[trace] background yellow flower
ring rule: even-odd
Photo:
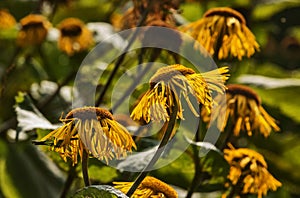
[[[42,42],[46,39],[48,32],[49,28],[51,27],[51,23],[43,16],[38,14],[29,14],[20,20],[21,29],[18,33],[17,40],[17,45],[24,47],[32,45],[37,45],[42,44]]]
[[[241,148],[235,149],[231,144],[229,149],[224,149],[224,157],[230,166],[230,170],[227,178],[230,180],[230,185],[238,187],[236,188],[242,187],[241,191],[237,191],[235,195],[252,194],[257,194],[257,198],[262,198],[262,196],[266,196],[269,190],[276,191],[282,184],[269,173],[267,169],[267,164],[262,155],[255,151],[247,148]],[[225,193],[223,197],[226,197],[226,193]]]
[[[201,49],[202,46],[208,51],[209,54],[214,55],[219,59],[225,59],[231,57],[237,58],[240,60],[244,57],[251,57],[255,52],[259,50],[259,46],[255,38],[255,37],[246,25],[246,21],[242,14],[235,10],[231,8],[227,7],[216,7],[218,8],[213,8],[207,11],[202,18],[183,27],[181,30],[188,33],[202,45],[201,47],[196,42],[195,47]]]

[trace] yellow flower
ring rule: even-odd
[[[186,67],[182,65],[176,64],[159,69],[152,77],[149,82],[150,88],[142,97],[139,102],[132,111],[131,116],[133,119],[138,121],[143,120],[147,123],[151,120],[156,121],[168,121],[170,114],[175,103],[178,105],[177,117],[183,120],[183,109],[180,100],[183,97],[186,101],[189,107],[194,114],[198,117],[198,113],[190,100],[189,96],[192,95],[196,98],[198,102],[205,106],[209,110],[212,104],[211,90],[214,90],[218,92],[222,92],[226,89],[223,83],[228,79],[228,68],[225,67],[201,74],[197,74],[193,69]]]
[[[66,162],[67,158],[71,158],[74,166],[79,161],[77,160],[78,154],[82,157],[82,154],[84,149],[95,157],[101,160],[105,160],[108,164],[108,160],[114,157],[118,159],[126,156],[128,150],[131,152],[131,147],[137,148],[127,129],[115,121],[112,115],[109,111],[95,107],[85,107],[81,108],[78,108],[71,111],[66,115],[65,119],[61,119],[64,125],[51,132],[40,140],[35,142],[37,143],[41,142],[51,146],[52,150],[57,151]]]
[[[14,17],[10,14],[8,10],[2,9],[0,9],[0,30],[3,29],[8,29],[12,28],[16,25],[16,21]]]
[[[177,198],[178,196],[177,192],[171,187],[167,184],[153,177],[149,176],[147,176],[141,183],[134,193],[131,197],[132,198]],[[129,189],[130,189],[134,182],[112,182],[115,184],[115,188],[120,190],[124,193],[127,193]]]
[[[133,7],[128,9],[122,17],[117,17],[113,18],[113,24],[114,24],[116,28],[124,30],[125,29],[134,28],[139,22],[144,14],[144,11],[147,10],[148,12],[147,17],[142,25],[146,26],[150,26],[152,21],[163,21],[168,24],[174,27],[176,23],[174,18],[172,14],[179,6],[178,1],[174,0],[152,0],[150,4],[147,0],[134,0],[133,3]]]
[[[227,86],[226,95],[226,100],[220,102],[222,103],[216,107],[212,115],[204,109],[201,113],[204,121],[208,122],[211,118],[212,121],[217,120],[218,128],[222,131],[224,131],[225,127],[232,126],[233,135],[238,136],[240,133],[240,131],[247,131],[248,136],[252,136],[252,132],[255,131],[259,132],[265,136],[263,137],[268,137],[273,129],[276,132],[280,130],[275,121],[265,110],[262,106],[260,97],[256,93],[255,91],[248,87],[242,85],[232,84]],[[218,95],[215,99],[218,100]]]
[[[267,168],[267,164],[263,156],[255,151],[250,149],[244,148],[235,149],[232,145],[229,145],[230,149],[224,149],[224,156],[225,160],[229,163],[230,167],[230,171],[227,178],[230,180],[230,185],[242,187],[240,194],[257,194],[258,198],[266,195],[268,190],[276,191],[282,184],[277,180],[268,172]],[[227,196],[223,193],[224,197]]]
[[[17,37],[17,45],[24,47],[32,45],[38,45],[42,43],[46,38],[49,29],[51,25],[50,23],[44,16],[36,14],[30,14],[20,20],[21,29],[20,30]]]
[[[246,25],[245,18],[239,12],[228,7],[221,7],[217,8],[213,8],[209,10],[205,13],[203,18],[191,23],[181,29],[188,33],[195,39],[212,55],[216,54],[219,59],[224,59],[230,56],[237,58],[240,60],[245,56],[249,58],[251,56],[257,51],[259,50],[259,46],[255,39],[255,37]],[[199,45],[194,46],[201,49]]]
[[[78,52],[80,52],[88,49],[93,43],[93,37],[91,32],[90,32],[82,21],[76,18],[66,18],[68,19],[64,19],[58,26],[59,31],[60,29],[60,36],[58,41],[58,45],[59,49],[71,56]]]

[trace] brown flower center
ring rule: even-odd
[[[195,72],[193,69],[182,66],[183,65],[175,64],[177,65],[173,65],[161,68],[154,74],[150,80],[150,87],[152,88],[159,82],[163,81],[167,82],[171,80],[174,76],[178,75],[182,75],[185,76],[190,74],[194,74]]]
[[[235,10],[228,7],[220,7],[216,8],[213,8],[207,11],[204,15],[204,17],[208,17],[218,15],[226,17],[233,17],[239,20],[241,24],[246,24],[246,21],[242,14]]]
[[[35,21],[31,22],[27,22],[29,23],[25,24],[22,26],[22,30],[26,30],[25,31],[29,29],[33,29],[44,28],[44,26],[43,22],[38,22]]]
[[[70,25],[63,27],[61,30],[62,35],[65,36],[77,36],[81,34],[82,30],[82,28],[80,26],[76,25]]]
[[[256,102],[259,106],[261,104],[261,100],[260,98],[255,91],[250,88],[246,86],[235,84],[229,84],[231,85],[227,85],[227,93],[234,95],[242,95],[248,98],[250,98],[256,101]]]
[[[104,109],[96,107],[84,107],[82,108],[77,108],[72,110],[67,114],[65,119],[77,118],[82,120],[86,120],[95,119],[99,120],[107,118],[111,120],[114,120],[112,114],[108,111]]]

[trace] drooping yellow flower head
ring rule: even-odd
[[[21,29],[20,30],[17,37],[17,45],[21,47],[24,47],[32,45],[40,45],[46,39],[48,31],[51,25],[49,21],[43,16],[38,14],[30,14],[20,20]]]
[[[262,106],[260,97],[256,93],[255,91],[248,87],[242,85],[232,84],[227,86],[226,97],[226,101],[222,101],[221,104],[216,107],[214,112],[211,116],[204,108],[201,113],[205,122],[211,121],[217,120],[218,128],[222,131],[224,131],[225,127],[230,127],[234,135],[237,136],[240,134],[240,131],[247,131],[248,136],[251,136],[254,131],[258,132],[264,135],[264,137],[268,137],[272,130],[279,131],[280,129],[275,122],[274,118],[269,115]]]
[[[245,18],[237,11],[228,7],[220,7],[218,8],[213,8],[207,11],[202,18],[197,21],[193,22],[182,28],[183,31],[188,33],[195,39],[212,55],[216,54],[219,59],[224,59],[230,57],[238,58],[240,61],[244,57],[248,57],[252,56],[255,52],[259,50],[259,46],[256,41],[255,37],[246,25]],[[195,47],[199,48],[200,46],[196,44]]]
[[[238,193],[245,194],[257,194],[258,198],[266,195],[268,190],[276,191],[278,187],[280,187],[282,183],[277,180],[268,172],[267,168],[267,164],[262,155],[255,151],[247,148],[243,148],[235,149],[231,144],[229,149],[224,149],[224,156],[225,160],[229,163],[230,167],[230,171],[227,177],[231,183],[229,185],[242,187],[241,192]],[[225,193],[222,197],[226,197]]]
[[[101,160],[105,160],[108,164],[108,160],[115,157],[118,159],[126,156],[127,152],[131,152],[132,147],[137,148],[129,133],[124,127],[114,120],[112,115],[109,111],[95,107],[84,107],[75,109],[69,112],[64,119],[61,119],[64,125],[50,133],[37,142],[41,142],[51,146],[52,150],[57,151],[66,162],[67,158],[71,158],[74,166],[78,161],[77,159],[79,153],[81,157],[84,149],[95,157]]]
[[[12,28],[16,25],[16,21],[14,17],[10,14],[8,10],[2,9],[0,9],[0,30],[3,29],[8,29]]]
[[[176,22],[175,22],[174,18],[171,13],[178,8],[179,5],[177,0],[153,0],[150,2],[146,0],[134,0],[133,3],[133,7],[129,8],[122,17],[117,17],[113,18],[113,23],[116,28],[121,30],[133,28],[139,23],[144,14],[144,11],[147,10],[148,12],[147,16],[142,25],[145,26],[150,26],[152,21],[163,21],[168,24],[175,27]]]
[[[80,52],[88,49],[93,43],[93,38],[92,34],[81,20],[76,18],[66,18],[68,19],[64,19],[58,26],[59,31],[60,29],[60,36],[58,41],[58,45],[59,49],[71,56],[78,52]]]
[[[198,103],[200,103],[209,110],[212,104],[212,100],[211,91],[214,90],[218,92],[222,92],[226,89],[223,83],[228,79],[228,68],[225,67],[201,74],[197,74],[193,69],[186,67],[182,65],[176,64],[159,69],[152,77],[150,80],[150,89],[143,95],[138,103],[132,111],[131,116],[133,119],[138,121],[143,120],[147,123],[151,120],[156,121],[168,121],[170,114],[175,103],[178,105],[177,117],[183,120],[183,109],[180,100],[183,97],[191,110],[198,117],[198,113],[189,98],[191,95],[197,99]]]
[[[134,193],[131,197],[132,198],[177,198],[178,196],[177,192],[171,187],[167,184],[153,177],[149,176],[147,176],[141,183]],[[115,184],[114,188],[121,190],[124,194],[125,192],[126,194],[133,184],[133,182],[112,182]]]

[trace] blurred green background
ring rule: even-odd
[[[244,59],[240,61],[227,62],[217,61],[219,65],[229,64],[231,76],[230,83],[238,83],[250,85],[261,96],[263,105],[272,116],[278,120],[281,129],[281,133],[272,133],[268,139],[258,136],[243,140],[250,144],[264,156],[269,166],[269,171],[284,185],[275,192],[269,192],[267,198],[295,198],[300,197],[300,90],[300,1],[294,0],[258,0],[254,1],[246,0],[221,1],[213,0],[194,1],[182,1],[180,7],[183,17],[188,21],[194,21],[200,18],[206,10],[213,7],[228,6],[240,11],[246,18],[248,27],[252,30],[262,50],[249,59]],[[71,168],[55,154],[32,145],[31,140],[50,131],[44,129],[27,131],[24,137],[19,134],[19,141],[15,141],[15,131],[20,131],[17,120],[15,109],[16,102],[24,109],[33,110],[31,104],[35,104],[40,112],[52,123],[57,123],[62,112],[66,112],[71,108],[70,101],[59,95],[42,105],[43,100],[49,96],[48,87],[62,85],[71,88],[74,76],[70,76],[80,65],[87,52],[83,52],[74,56],[70,57],[58,50],[56,42],[49,39],[38,49],[33,48],[22,50],[15,56],[17,48],[15,44],[17,33],[17,28],[10,30],[0,30],[0,66],[1,86],[6,89],[0,100],[0,197],[14,198],[21,197],[59,197],[68,176],[72,175],[76,178],[71,187],[70,194],[83,186],[81,178],[80,167]],[[87,23],[98,22],[111,23],[112,13],[124,14],[125,7],[129,5],[128,1],[91,0],[87,1],[80,0],[67,3],[58,4],[56,11],[51,17],[51,22],[54,28],[65,17],[77,17]],[[184,155],[168,166],[153,172],[156,177],[183,189],[187,188],[193,174],[192,160],[188,156]],[[89,170],[93,184],[109,184],[116,179],[127,178],[126,174],[122,174],[116,170],[106,166],[96,160],[91,160]],[[8,9],[18,22],[23,17],[40,9],[42,1],[0,0],[0,8]],[[218,197],[220,194],[210,193],[212,186],[205,186],[197,191],[204,191],[201,197]],[[13,70],[7,73],[7,68],[13,64]],[[23,96],[20,92],[28,92],[27,96]],[[53,82],[44,85],[45,80]],[[50,161],[49,156],[56,162]],[[66,81],[67,76],[72,77]]]

